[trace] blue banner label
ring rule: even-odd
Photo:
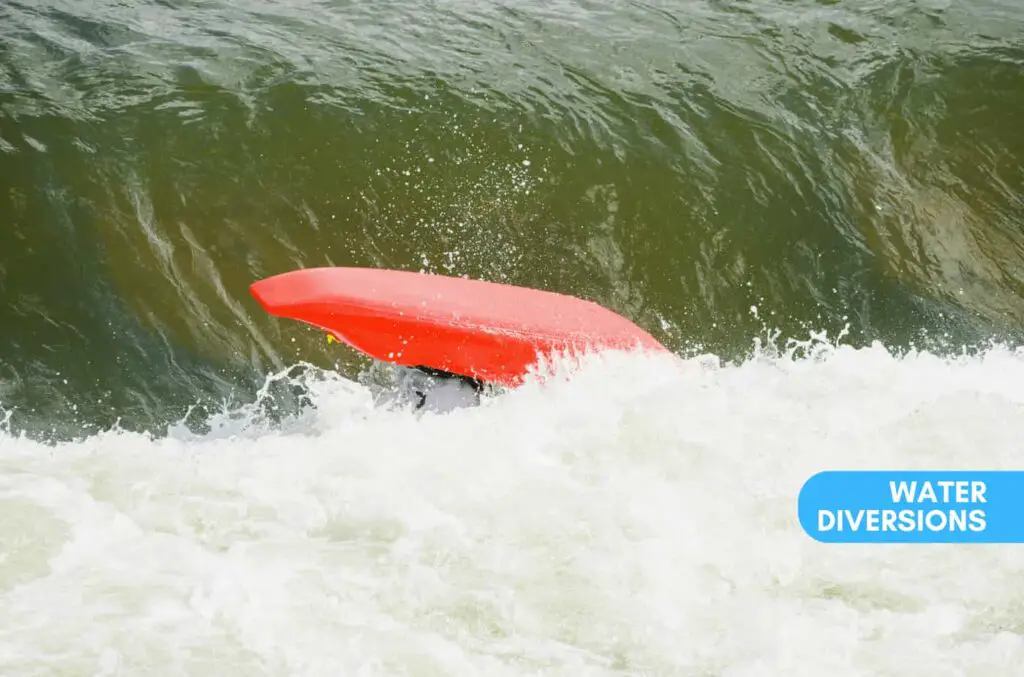
[[[798,516],[802,527],[812,538],[825,543],[1024,543],[1024,471],[826,471],[810,477],[801,490],[798,502]]]

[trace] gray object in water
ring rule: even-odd
[[[389,404],[410,405],[417,411],[429,411],[435,413],[446,413],[458,409],[479,405],[483,386],[483,382],[446,372],[423,367],[410,368],[392,364],[392,374],[394,381],[394,390],[386,399]]]

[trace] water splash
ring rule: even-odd
[[[173,433],[161,439],[112,430],[75,443],[47,447],[0,433],[0,531],[6,554],[0,565],[0,633],[8,643],[0,665],[9,674],[68,670],[87,673],[326,675],[341,669],[386,675],[419,673],[613,675],[645,673],[898,675],[910,660],[924,669],[1011,675],[1024,658],[1024,593],[1015,592],[1024,563],[1016,548],[838,547],[816,543],[800,532],[795,511],[798,489],[809,475],[828,468],[1016,468],[1024,432],[1024,352],[1005,348],[952,358],[926,353],[895,355],[883,346],[855,349],[820,335],[766,349],[743,364],[725,364],[714,355],[686,358],[609,352],[553,369],[572,378],[537,378],[474,407],[442,415],[376,407],[369,386],[306,368],[276,375],[253,406],[227,416],[206,435]],[[270,401],[298,386],[311,404],[271,425],[282,409]]]

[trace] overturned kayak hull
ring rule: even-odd
[[[564,353],[582,353],[606,349],[666,351],[656,339],[629,320],[595,303],[562,294],[504,284],[414,272],[353,267],[307,268],[281,274],[251,284],[251,294],[269,314],[309,323],[375,359],[405,366],[422,366],[501,385],[518,385],[538,359]]]

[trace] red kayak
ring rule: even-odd
[[[263,308],[272,315],[298,320],[323,329],[335,338],[378,360],[413,367],[426,367],[488,382],[511,386],[518,385],[538,359],[563,352],[580,353],[605,349],[667,351],[657,340],[629,320],[595,303],[562,294],[509,285],[431,274],[366,268],[334,267],[295,270],[252,283],[250,291]]]

